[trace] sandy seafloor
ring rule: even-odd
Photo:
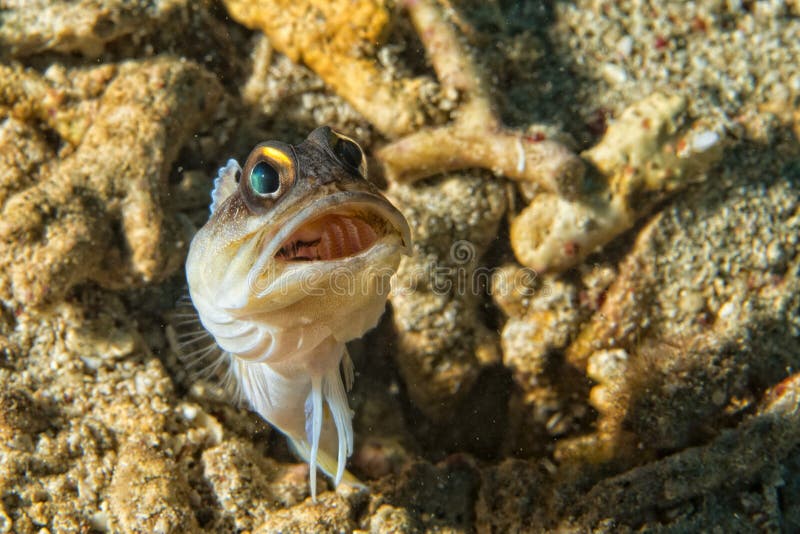
[[[505,124],[523,129],[534,122],[578,152],[593,146],[623,109],[657,91],[686,97],[688,118],[704,120],[726,143],[721,159],[705,174],[640,214],[635,225],[572,269],[541,276],[531,297],[484,293],[465,300],[421,296],[412,302],[398,300],[377,329],[349,347],[358,370],[350,404],[355,412],[356,450],[349,467],[368,489],[324,489],[316,505],[309,500],[308,468],[291,455],[281,436],[251,412],[231,405],[214,383],[192,381],[173,349],[175,305],[184,290],[183,260],[190,235],[205,221],[212,176],[229,157],[243,158],[254,144],[270,138],[298,143],[313,127],[327,123],[357,138],[369,153],[386,143],[385,137],[310,70],[270,47],[265,37],[229,18],[224,3],[188,0],[39,2],[0,2],[0,532],[590,532],[800,532],[800,5],[796,1],[616,2],[450,1],[464,39],[488,78],[491,95]],[[430,178],[394,192],[419,236],[416,262],[445,260],[453,241],[478,243],[478,264],[497,273],[519,269],[509,242],[509,222],[526,202],[513,183],[486,171],[467,170]],[[388,2],[394,23],[373,52],[390,76],[425,75],[436,92],[435,76],[403,11]],[[427,103],[430,121],[447,121],[453,102],[436,96]]]

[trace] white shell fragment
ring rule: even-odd
[[[710,149],[719,143],[721,139],[719,135],[715,131],[705,130],[694,134],[691,145],[694,152],[704,152]]]

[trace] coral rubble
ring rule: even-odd
[[[12,183],[0,196],[5,198],[0,225],[0,262],[3,266],[0,289],[5,298],[11,297],[27,305],[56,300],[76,284],[90,279],[106,287],[121,288],[162,279],[179,268],[189,237],[178,216],[163,208],[170,203],[167,179],[182,144],[211,118],[222,91],[214,78],[194,64],[167,58],[125,63],[115,67],[102,66],[71,76],[84,83],[80,88],[73,86],[68,73],[53,72],[60,81],[47,80],[28,70],[4,66],[1,107],[12,117],[4,126],[24,129],[29,145],[19,145],[7,137],[11,159],[3,164],[28,173]],[[66,144],[57,155],[44,141],[45,132],[37,132],[26,125],[45,118]],[[86,101],[70,106],[80,92]],[[33,93],[19,91],[19,87],[32,87]]]
[[[483,323],[479,314],[480,300],[488,280],[481,280],[481,258],[495,237],[498,226],[506,208],[505,190],[500,184],[486,181],[480,176],[455,176],[446,177],[432,184],[419,186],[397,185],[391,191],[391,197],[406,214],[415,237],[415,251],[412,257],[404,258],[396,278],[392,296],[393,316],[398,338],[396,360],[411,397],[426,414],[440,421],[452,417],[454,405],[470,393],[481,369],[499,361],[499,349],[496,337]]]
[[[584,186],[590,193],[570,199],[550,193],[537,194],[513,222],[511,229],[511,242],[517,257],[521,263],[537,270],[562,270],[581,262],[588,255],[631,227],[637,219],[651,212],[654,206],[668,195],[701,178],[703,173],[721,157],[723,143],[719,134],[703,126],[701,121],[686,128],[681,124],[685,119],[685,100],[677,96],[670,97],[655,94],[627,108],[610,127],[598,144],[581,155],[598,172],[594,184]]]

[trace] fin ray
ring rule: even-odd
[[[241,173],[241,168],[236,160],[230,158],[225,166],[220,168],[217,176],[214,181],[214,187],[211,194],[212,200],[209,208],[211,214],[236,190],[237,186],[236,178],[238,173]]]
[[[355,369],[354,364],[352,360],[346,347],[345,348],[343,354],[341,365],[344,378],[344,384],[346,391],[350,391],[354,383],[355,377]]]
[[[337,486],[341,482],[344,471],[346,460],[353,452],[354,441],[352,423],[352,412],[349,407],[342,378],[338,367],[327,374],[324,379],[325,391],[325,398],[331,413],[337,432],[338,446],[337,469],[333,485]]]
[[[236,357],[219,347],[212,335],[205,330],[187,293],[177,301],[175,310],[167,316],[166,336],[170,347],[184,366],[191,381],[205,380],[220,386],[234,402],[241,403],[242,395],[239,378],[235,368]]]
[[[316,472],[323,418],[323,404],[322,377],[312,377],[312,385],[311,392],[306,403],[306,428],[307,440],[311,445],[308,461],[310,468],[310,487],[312,499],[316,503]]]
[[[320,448],[317,455],[317,463],[318,467],[331,476],[336,472],[336,459],[323,448]],[[310,456],[310,444],[304,439],[298,439],[291,436],[287,436],[291,449],[301,458],[307,462]],[[362,488],[366,486],[345,468],[342,479],[342,483],[352,486]]]

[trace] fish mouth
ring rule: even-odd
[[[410,252],[410,230],[404,216],[383,197],[372,193],[343,191],[330,195],[307,206],[297,214],[271,239],[267,249],[271,249],[270,254],[276,261],[285,262],[335,261],[356,257],[370,249],[383,238],[392,234],[400,236],[405,254]]]
[[[379,239],[387,234],[386,221],[369,212],[333,212],[314,219],[304,224],[290,236],[275,255],[276,259],[289,262],[308,261],[327,261],[341,259],[356,255],[373,246]]]

